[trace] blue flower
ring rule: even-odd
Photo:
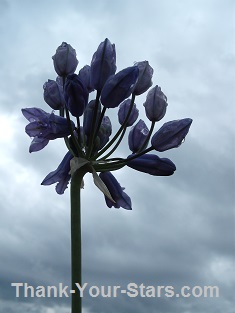
[[[62,86],[55,81],[50,79],[43,85],[44,93],[44,99],[45,101],[52,109],[57,110],[58,110],[64,107],[65,105],[65,101],[64,99]]]
[[[102,149],[106,144],[109,140],[109,138],[112,133],[112,127],[111,122],[108,116],[104,116],[102,120],[100,128],[98,133],[99,143],[98,150]]]
[[[140,62],[136,62],[135,65],[138,66],[139,70],[139,77],[134,89],[134,93],[135,95],[139,95],[143,93],[149,89],[152,85],[153,68],[150,66],[148,61],[144,61]]]
[[[97,90],[101,91],[108,78],[116,72],[116,54],[115,45],[110,42],[106,37],[105,41],[100,44],[97,50],[94,54],[92,58],[91,65],[91,85]]]
[[[82,81],[77,74],[73,74],[72,75],[68,75],[65,85],[65,91],[64,89],[65,96],[66,106],[73,116],[78,117],[82,115],[86,106],[88,102],[88,98],[89,94],[87,89],[84,85]]]
[[[130,96],[135,86],[135,84],[138,78],[139,72],[139,70],[137,66],[133,66],[124,69],[109,78],[103,88],[101,94],[101,101],[102,105],[106,108],[114,108],[118,106],[121,102]]]
[[[151,121],[160,121],[164,116],[166,112],[167,105],[167,98],[161,90],[160,86],[156,86],[150,90],[147,95],[146,101],[144,104],[146,114],[147,118]]]
[[[76,57],[76,53],[75,49],[73,49],[71,45],[67,44],[66,42],[62,42],[62,44],[58,47],[54,56],[52,57],[56,73],[60,76],[66,77],[68,75],[74,73],[78,64],[78,61]]]
[[[138,157],[127,162],[127,166],[128,166],[138,171],[150,174],[150,175],[159,176],[169,176],[173,174],[176,169],[175,165],[172,161],[167,158],[160,158],[156,155],[152,154],[146,154]],[[131,155],[127,158],[133,157],[133,155]]]
[[[68,185],[71,175],[69,174],[70,170],[70,161],[73,157],[73,155],[69,152],[68,151],[60,164],[59,164],[58,168],[54,171],[50,172],[44,179],[41,184],[42,185],[50,185],[56,183],[57,183],[56,188],[56,192],[59,194],[63,194]]]
[[[35,137],[30,147],[30,152],[38,151],[45,147],[49,141],[67,136],[71,133],[66,119],[62,117],[58,116],[53,113],[47,113],[41,109],[37,108],[26,108],[21,110],[25,117],[30,123],[26,126],[25,131],[31,137]],[[72,121],[71,124],[72,129],[76,128]]]
[[[131,100],[130,99],[126,99],[120,104],[118,114],[118,119],[120,124],[123,125],[124,122],[126,118],[130,108],[131,102]],[[134,104],[131,111],[130,115],[126,124],[126,127],[132,126],[135,122],[137,119],[139,115],[139,111],[136,107],[136,104]]]
[[[84,85],[87,89],[89,93],[93,91],[94,89],[93,85],[92,87],[91,78],[91,69],[89,65],[85,65],[79,72],[78,77],[80,78]]]
[[[146,139],[149,133],[149,130],[144,121],[140,119],[136,125],[132,127],[129,133],[128,140],[129,147],[132,152],[135,153],[139,151],[145,142]]]
[[[108,207],[111,208],[112,206],[116,208],[120,208],[121,207],[128,210],[132,210],[130,197],[124,192],[124,188],[120,186],[120,185],[114,176],[109,172],[103,172],[99,174],[99,175],[102,180],[108,189],[115,203],[113,202],[105,196],[105,200]]]
[[[174,148],[179,147],[185,138],[188,132],[192,122],[192,118],[184,118],[186,119],[176,120],[170,121],[164,124],[163,125],[154,135],[151,140],[152,147],[157,151],[161,152],[167,150]]]
[[[93,120],[96,103],[96,101],[95,100],[91,100],[86,107],[83,117],[83,126],[85,135],[89,137],[91,135],[92,127]],[[95,121],[95,128],[97,127],[98,121],[100,117],[101,111],[101,106],[99,102],[98,106],[97,115]]]

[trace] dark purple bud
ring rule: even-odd
[[[156,155],[152,154],[146,154],[141,156],[127,162],[127,166],[128,166],[138,171],[150,174],[150,175],[159,176],[169,176],[173,174],[176,169],[175,164],[170,160],[166,158],[160,158]],[[128,158],[133,156],[134,155],[130,155]]]
[[[59,76],[66,76],[74,73],[78,64],[78,61],[76,57],[76,53],[75,49],[73,49],[71,45],[67,44],[66,42],[62,42],[62,43],[57,49],[55,54],[52,58],[54,63],[54,67],[56,72]]]
[[[50,80],[43,85],[44,93],[44,99],[47,104],[53,109],[55,110],[59,110],[60,108],[64,107],[65,103],[62,86],[57,83],[56,81],[48,79]]]
[[[192,122],[192,118],[184,118],[186,119],[176,120],[170,121],[164,124],[163,125],[153,136],[151,141],[152,147],[156,150],[160,152],[174,148],[179,147],[185,138],[188,132]]]
[[[104,85],[108,78],[116,72],[116,56],[115,45],[110,42],[106,37],[105,41],[100,44],[97,50],[94,54],[92,58],[91,65],[91,85],[97,90],[101,91]]]
[[[161,120],[164,116],[166,112],[167,105],[167,98],[161,90],[160,86],[156,86],[150,90],[147,95],[146,101],[144,104],[146,115],[150,121],[156,121],[154,122]]]
[[[108,116],[104,116],[102,120],[102,121],[98,134],[99,141],[98,150],[102,149],[106,144],[109,140],[110,135],[111,137],[112,131],[112,127],[111,122]]]
[[[142,147],[149,133],[149,130],[144,121],[140,119],[138,123],[134,126],[131,129],[129,133],[128,140],[129,147],[132,152],[135,153]]]
[[[116,107],[124,100],[130,96],[135,86],[135,84],[138,78],[139,70],[137,66],[132,66],[134,67],[128,67],[114,75],[109,78],[103,88],[101,94],[101,102],[105,108],[112,108]]]
[[[85,65],[79,72],[78,76],[82,81],[84,85],[87,89],[89,93],[93,91],[94,89],[94,88],[91,84],[91,78],[90,67],[89,65]]]
[[[138,66],[139,70],[139,77],[134,89],[134,93],[135,95],[139,95],[143,93],[149,89],[152,85],[153,68],[149,65],[148,61],[144,61],[140,62],[136,62],[135,65]]]
[[[73,155],[69,152],[67,152],[67,153],[60,164],[56,170],[49,173],[44,179],[41,184],[42,185],[50,185],[55,183],[59,183],[56,186],[56,192],[59,194],[63,194],[68,185],[71,175],[69,174],[70,170],[70,161],[73,157]]]
[[[122,207],[123,208],[128,210],[132,210],[130,197],[124,192],[124,188],[120,186],[120,185],[114,176],[109,172],[104,172],[99,174],[100,177],[108,189],[115,203],[113,202],[105,196],[106,203],[109,208],[113,207],[118,208]]]
[[[21,110],[26,119],[31,122],[26,126],[25,130],[27,134],[31,137],[35,137],[31,145],[31,152],[40,150],[45,147],[49,140],[53,140],[55,139],[64,137],[70,135],[70,130],[66,118],[58,116],[53,113],[50,114],[38,108],[27,108]],[[72,129],[75,129],[75,126],[73,122],[71,122]]]
[[[131,103],[131,100],[129,99],[125,99],[120,105],[118,113],[118,119],[120,124],[123,125],[124,122],[129,111]],[[126,127],[131,126],[134,124],[137,119],[139,115],[139,111],[136,107],[136,104],[134,104],[127,122]]]
[[[84,85],[83,84],[82,80],[76,74],[68,75],[68,76],[66,80],[64,92],[65,102],[66,100],[66,106],[73,116],[78,117],[82,115],[87,104],[89,95],[88,91]]]
[[[84,112],[83,123],[83,127],[85,135],[90,136],[91,134],[92,128],[93,118],[96,102],[95,100],[91,100],[86,107],[86,108]],[[100,117],[101,111],[101,107],[100,103],[99,103],[97,115],[95,123],[95,128],[96,128]]]

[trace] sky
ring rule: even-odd
[[[94,185],[90,174],[85,175],[85,186],[82,195],[83,281],[90,286],[120,285],[123,289],[130,283],[148,286],[173,286],[178,292],[182,286],[219,286],[219,297],[130,297],[122,293],[117,298],[91,297],[87,291],[83,301],[83,313],[143,313],[234,313],[235,262],[234,245],[235,164],[234,159],[234,84],[235,80],[234,27],[235,3],[231,0],[179,0],[147,0],[143,1],[125,0],[107,1],[50,0],[34,1],[0,0],[0,38],[1,42],[0,73],[0,145],[0,199],[0,311],[4,313],[70,313],[70,298],[57,298],[17,297],[11,283],[23,282],[33,286],[48,285],[70,285],[70,224],[69,189],[61,196],[57,195],[53,186],[40,186],[41,182],[48,173],[57,168],[66,151],[63,140],[52,141],[41,151],[30,154],[28,150],[31,140],[23,131],[27,123],[21,113],[21,108],[38,107],[48,112],[52,111],[43,100],[43,85],[47,80],[56,78],[51,57],[59,45],[64,41],[71,44],[76,50],[79,62],[77,71],[90,61],[99,44],[107,37],[116,46],[118,70],[131,66],[137,61],[147,60],[154,69],[153,85],[159,85],[168,98],[167,114],[156,126],[157,131],[166,121],[189,117],[194,120],[184,143],[179,148],[159,153],[159,157],[169,157],[176,165],[177,169],[174,175],[169,177],[154,177],[125,167],[114,174],[132,200],[132,211],[107,207],[102,194]],[[149,125],[143,106],[146,94],[135,99],[141,118]],[[130,154],[126,138],[115,156],[124,157]],[[114,131],[117,126],[117,109],[110,110]]]

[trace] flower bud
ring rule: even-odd
[[[119,122],[122,126],[124,122],[129,111],[131,103],[131,101],[130,99],[126,99],[121,103],[119,108],[118,115]],[[134,124],[137,119],[139,114],[139,110],[136,108],[136,104],[133,105],[133,106],[127,122],[126,127],[131,126]]]
[[[51,108],[55,110],[59,110],[60,108],[64,107],[65,103],[65,102],[63,94],[62,86],[57,83],[56,81],[52,80],[49,79],[43,86],[44,92],[43,96],[45,101]]]
[[[79,77],[82,81],[84,85],[87,89],[89,93],[93,91],[94,91],[94,89],[92,85],[91,84],[91,78],[90,67],[89,65],[85,65],[79,72],[78,77],[79,75]]]
[[[81,80],[76,74],[68,75],[68,76],[66,80],[64,92],[66,104],[67,107],[73,116],[78,117],[82,115],[87,104],[89,95],[88,91]]]
[[[131,205],[131,200],[129,196],[124,192],[124,188],[120,186],[120,185],[114,176],[109,172],[103,172],[99,174],[99,175],[102,180],[108,189],[110,193],[111,196],[115,202],[112,201],[105,196],[105,200],[108,207],[111,208],[113,205],[116,209],[121,207],[128,210],[132,210]]]
[[[109,77],[115,73],[116,69],[116,54],[115,45],[110,42],[106,37],[105,41],[100,44],[97,50],[94,54],[92,58],[91,65],[91,85],[97,90],[101,91],[105,83]]]
[[[144,61],[140,62],[136,62],[135,65],[138,66],[139,70],[139,77],[134,89],[134,93],[135,95],[139,95],[143,93],[149,89],[152,85],[153,68],[149,65],[148,61]]]
[[[104,116],[102,120],[102,122],[98,133],[99,143],[98,150],[102,149],[106,144],[109,140],[110,135],[111,137],[112,131],[112,127],[111,122],[108,116]]]
[[[101,102],[105,108],[112,108],[116,107],[124,100],[130,96],[134,88],[136,82],[138,78],[139,70],[137,66],[132,66],[134,67],[129,67],[122,70],[108,79],[102,90],[101,95]]]
[[[156,86],[150,90],[147,95],[146,101],[144,104],[146,114],[147,118],[151,121],[156,121],[154,122],[161,120],[164,116],[166,112],[167,105],[167,98],[161,90],[160,86]]]
[[[67,44],[66,42],[62,42],[62,44],[58,47],[54,56],[52,56],[53,61],[55,70],[58,75],[66,77],[67,75],[72,74],[74,73],[78,64],[78,61],[76,57],[76,53],[75,49],[73,49],[71,45]]]
[[[140,119],[138,123],[130,130],[128,138],[128,142],[130,150],[134,153],[138,152],[138,151],[143,145],[149,133],[148,127],[146,125],[143,120]]]
[[[84,134],[89,137],[91,135],[93,119],[95,108],[96,102],[95,100],[91,100],[86,107],[85,112],[84,110],[83,122],[83,126]],[[101,107],[100,102],[98,106],[97,116],[96,118],[95,125],[94,129],[96,129],[100,117],[101,111]]]
[[[164,124],[163,125],[154,135],[151,140],[152,147],[156,150],[160,152],[174,148],[175,148],[181,145],[181,144],[185,138],[188,132],[192,122],[192,118],[184,118],[186,119],[176,120],[170,121]]]
[[[156,155],[152,154],[146,154],[131,160],[127,162],[127,166],[128,166],[138,171],[150,174],[150,175],[159,176],[169,176],[173,174],[176,169],[176,168],[173,162],[167,158],[160,158]],[[134,155],[130,155],[128,158],[133,156]]]

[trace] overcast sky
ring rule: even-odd
[[[70,223],[69,188],[62,197],[57,195],[53,186],[40,186],[41,182],[48,173],[56,168],[67,150],[62,140],[53,141],[40,152],[29,154],[30,138],[23,132],[27,122],[21,114],[20,108],[39,107],[50,112],[50,108],[43,102],[42,87],[45,81],[56,78],[51,57],[63,40],[69,43],[76,49],[79,61],[78,70],[90,61],[100,42],[107,37],[116,45],[118,70],[131,65],[136,61],[148,60],[154,71],[153,83],[159,85],[168,98],[167,115],[157,124],[156,129],[169,120],[191,117],[194,121],[185,142],[181,147],[161,153],[161,157],[168,157],[176,164],[177,170],[172,177],[155,177],[124,168],[114,174],[132,200],[133,211],[110,209],[106,206],[103,196],[93,184],[90,175],[85,176],[85,188],[82,192],[83,267],[83,281],[90,285],[120,285],[124,288],[130,282],[147,285],[172,285],[178,290],[184,285],[192,286],[217,285],[220,290],[220,298],[148,298],[121,296],[117,298],[93,298],[87,295],[83,301],[84,313],[156,313],[234,313],[235,264],[234,259],[234,191],[235,185],[234,170],[235,166],[234,157],[234,81],[234,26],[235,4],[233,0],[214,1],[206,0],[147,0],[143,1],[121,0],[70,0],[66,1],[54,0],[0,0],[0,80],[0,144],[0,200],[0,311],[4,313],[70,313],[70,299],[16,298],[11,282],[25,282],[34,285],[70,284]],[[143,120],[150,125],[144,114],[143,105],[145,95],[135,99]],[[127,138],[116,156],[128,156]],[[115,129],[116,110],[110,112]]]

